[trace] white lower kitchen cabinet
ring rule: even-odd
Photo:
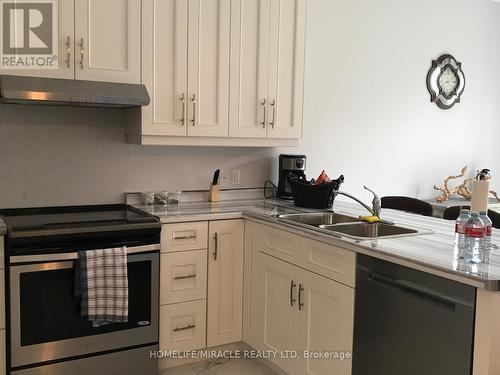
[[[350,358],[353,342],[354,301],[355,295],[354,289],[332,281],[308,271],[302,270],[299,279],[299,290],[303,289],[298,303],[303,303],[299,315],[299,353],[307,352],[313,354],[324,352],[333,353],[346,354],[350,357],[346,359],[304,359],[299,361],[299,374],[317,375],[324,374],[351,374],[352,364]]]
[[[238,342],[242,341],[243,278],[244,219],[226,220],[165,224],[162,228],[160,275],[160,350],[195,350]],[[173,366],[175,362],[161,362],[160,366]]]
[[[260,303],[264,305],[263,327],[262,328],[263,336],[262,338],[264,350],[266,350],[282,353],[286,351],[298,351],[299,347],[299,314],[297,296],[298,280],[300,276],[300,269],[294,266],[264,254],[261,258],[263,264],[262,269],[264,274],[256,276],[264,278],[264,287],[261,291]],[[298,368],[297,359],[289,358],[279,355],[275,358],[271,359],[271,361],[290,375],[297,374]]]
[[[209,347],[241,341],[242,335],[243,274],[244,220],[229,220],[213,221],[209,223],[209,241],[208,280],[207,307],[207,346]]]
[[[174,304],[160,307],[160,339],[159,346],[161,351],[176,350],[180,351],[201,349],[206,346],[206,300],[200,300]]]
[[[329,278],[333,273],[325,271],[326,277],[306,269],[307,263],[298,266],[265,253],[270,235],[275,238],[285,237],[289,233],[247,221],[245,227],[245,266],[243,340],[255,349],[277,351],[278,356],[270,361],[291,375],[300,374],[328,375],[332,374],[347,375],[351,374],[352,363],[350,355],[352,351],[355,289],[350,286]],[[354,278],[354,262],[352,267],[344,267],[338,278],[345,279]],[[311,240],[304,238],[299,251],[304,255],[310,251]],[[328,356],[345,355],[345,359],[321,359],[313,357],[325,352]],[[338,256],[340,250],[332,246],[332,252]],[[296,352],[298,356],[294,359],[286,356]],[[297,264],[305,257],[297,254]],[[348,256],[346,264],[351,262]],[[309,358],[303,354],[310,354]]]

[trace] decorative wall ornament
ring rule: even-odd
[[[490,179],[489,170],[484,169],[480,171],[477,171],[476,175],[472,178],[463,179],[465,180],[461,184],[453,188],[448,187],[450,181],[465,177],[468,166],[464,166],[459,174],[454,176],[448,176],[444,181],[443,187],[435,185],[434,189],[442,193],[440,196],[436,197],[436,201],[441,203],[450,199],[454,194],[461,196],[467,200],[471,200],[472,196],[472,181],[476,179],[480,174],[484,174],[487,170],[488,179]],[[494,197],[500,202],[500,198],[496,191],[490,191],[490,194]]]
[[[465,76],[462,70],[462,64],[456,60],[451,54],[446,54],[441,56],[436,60],[432,60],[432,65],[427,76],[427,85],[431,98],[431,102],[435,102],[441,109],[451,109],[455,104],[460,102],[461,96],[465,88]]]

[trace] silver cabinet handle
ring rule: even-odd
[[[177,327],[172,330],[175,332],[182,331],[194,328],[197,326],[195,324],[191,324],[183,327]]]
[[[267,115],[266,112],[267,107],[266,106],[266,99],[263,99],[260,103],[263,109],[263,121],[261,121],[261,124],[264,129],[266,126]]]
[[[67,55],[66,61],[65,61],[67,68],[70,68],[71,66],[71,40],[70,36],[68,36],[65,43],[66,47]]]
[[[195,274],[190,274],[192,275],[176,276],[175,275],[174,280],[178,280],[187,279],[196,278],[197,275]]]
[[[80,60],[79,65],[80,63],[80,68],[83,69],[84,67],[84,38],[81,38],[80,41],[80,43],[78,44],[80,48]]]
[[[298,301],[299,310],[302,310],[304,303],[302,301],[302,293],[304,290],[304,289],[302,285],[303,284],[299,284]]]
[[[218,233],[215,233],[214,236],[214,249],[213,256],[215,261],[217,260],[218,252]]]
[[[291,307],[293,307],[295,302],[296,302],[296,299],[294,298],[293,297],[296,285],[292,279],[290,287],[290,303]]]
[[[270,123],[271,127],[272,128],[274,129],[275,124],[276,106],[276,102],[277,101],[273,100],[270,102],[270,106],[271,104],[273,114],[272,115],[272,119]]]
[[[191,121],[192,121],[192,125],[195,126],[196,124],[196,94],[193,94],[191,99],[193,106],[193,117]]]
[[[182,126],[185,126],[185,95],[183,92],[180,97],[180,99],[182,106],[182,115],[180,121]]]
[[[184,235],[186,236],[180,236],[172,238],[175,240],[180,240],[195,239],[196,237],[196,235]]]

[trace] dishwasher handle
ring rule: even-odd
[[[408,294],[408,293],[441,305],[449,309],[455,310],[457,304],[459,305],[463,305],[474,308],[472,303],[464,299],[446,294],[443,293],[438,290],[429,288],[413,282],[405,280],[399,280],[375,273],[371,273],[368,279],[368,281],[404,292]]]

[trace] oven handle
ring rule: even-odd
[[[74,260],[78,259],[78,252],[72,252],[70,253],[49,254],[29,255],[12,256],[9,258],[11,264],[23,263],[42,262],[65,261]],[[127,254],[129,255],[136,254],[153,251],[160,251],[160,244],[159,244],[143,245],[144,246],[127,247]]]

